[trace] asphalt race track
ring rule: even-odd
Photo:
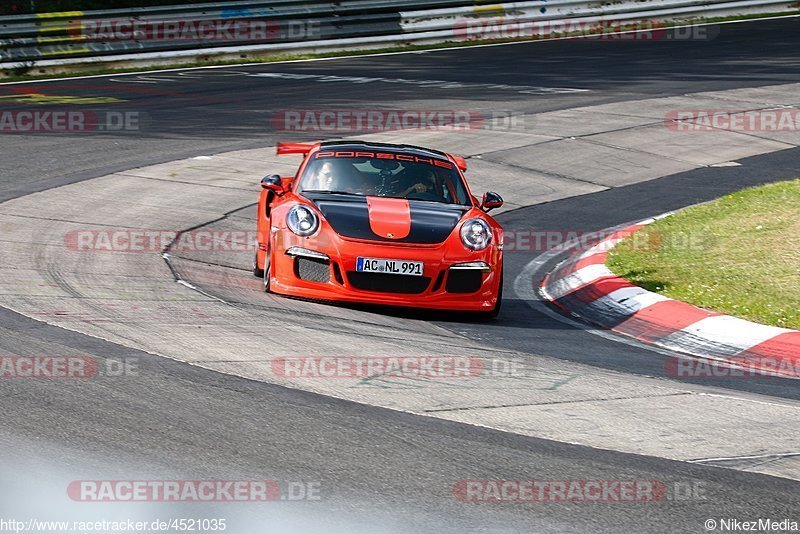
[[[59,318],[37,320],[16,312],[18,296],[5,289],[0,304],[0,355],[81,354],[104,360],[136,359],[136,375],[96,380],[4,380],[0,517],[26,519],[228,518],[228,532],[703,532],[707,518],[799,520],[797,413],[800,391],[795,380],[762,379],[679,382],[665,375],[663,354],[594,333],[514,292],[516,278],[537,258],[531,253],[507,253],[504,309],[496,322],[485,323],[466,317],[331,306],[266,297],[247,270],[250,258],[173,258],[174,273],[211,297],[236,308],[268,347],[279,338],[296,344],[299,352],[331,340],[339,350],[350,340],[361,348],[442,344],[438,349],[491,351],[526,361],[542,373],[582,377],[580,396],[551,401],[488,402],[497,391],[474,389],[464,395],[488,400],[475,415],[450,407],[440,410],[402,404],[425,396],[426,391],[307,391],[227,369],[225,355],[190,366],[186,339],[181,354],[164,358],[165,347],[182,343],[154,329],[150,346],[104,324],[109,336],[81,334],[82,326],[59,328]],[[65,185],[163,163],[273,146],[279,140],[319,139],[319,132],[276,132],[269,121],[275,111],[298,109],[461,109],[529,115],[559,113],[576,108],[621,109],[632,102],[710,93],[724,107],[728,90],[739,99],[756,98],[763,87],[800,83],[799,18],[721,26],[719,35],[708,41],[601,42],[563,41],[356,58],[0,85],[0,109],[31,109],[30,93],[51,95],[51,106],[137,112],[142,121],[138,131],[53,134],[2,134],[0,201],[24,201],[27,194],[42,207],[37,228],[55,230],[91,200],[73,197],[63,219],[57,216]],[[711,166],[675,156],[671,171],[618,182],[579,180],[545,169],[539,178],[554,188],[551,198],[529,191],[530,203],[505,192],[510,208],[496,216],[506,229],[595,231],[702,202],[746,186],[800,176],[799,138],[751,140],[764,150],[736,153],[737,166]],[[87,503],[71,501],[65,489],[72,480],[267,480],[318,482],[321,500],[263,503]],[[657,502],[464,503],[453,495],[459,480],[662,480],[668,495]],[[502,179],[499,170],[524,179],[532,163],[525,142],[479,151],[475,146],[499,141],[484,132],[454,142],[486,156],[470,158],[482,186]],[[677,398],[728,399],[748,414],[727,428],[712,419],[731,411],[729,403],[710,413],[697,404],[657,405],[675,425],[643,435],[649,408],[644,390],[662,388]],[[631,407],[612,416],[629,421],[607,435],[591,436],[597,419],[613,415],[598,407],[614,396],[610,390],[629,386]],[[252,205],[211,205],[202,223],[246,230]],[[729,456],[703,450],[709,442],[743,447],[760,434],[780,449]],[[0,224],[4,249],[46,242],[47,234],[18,235],[5,218]],[[555,410],[551,428],[516,420],[558,409],[557,404],[572,406],[572,420]],[[627,128],[597,130],[615,138],[602,149],[624,142]],[[130,216],[151,198],[122,197]],[[94,280],[94,264],[77,262],[79,279]],[[189,198],[170,205],[177,212],[197,217]],[[50,277],[58,277],[59,265],[42,261]],[[689,484],[704,491],[687,496],[679,493]],[[3,256],[7,269],[21,254]],[[164,263],[164,283],[175,284]],[[631,116],[619,111],[615,120],[626,122]],[[258,175],[250,191],[256,201]],[[75,300],[88,298],[73,287]],[[492,412],[495,407],[527,411]]]

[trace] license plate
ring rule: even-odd
[[[366,272],[403,275],[418,276],[423,276],[424,262],[401,260],[366,258],[358,257],[356,269],[359,272]]]

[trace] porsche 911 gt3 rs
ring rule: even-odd
[[[501,306],[503,269],[502,228],[487,212],[504,204],[499,194],[487,192],[480,201],[471,194],[463,175],[467,168],[464,158],[422,147],[355,141],[308,144],[279,142],[277,154],[302,154],[304,158],[295,177],[268,176],[262,180],[257,217],[258,241],[253,273],[263,278],[265,291],[290,296],[335,301],[476,312],[495,317]]]

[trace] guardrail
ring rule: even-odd
[[[234,45],[280,43],[393,34],[401,33],[399,9],[464,5],[453,0],[408,1],[369,0],[365,1],[317,2],[306,0],[269,1],[240,2],[234,5],[217,3],[96,11],[56,13],[0,17],[0,61],[110,55],[135,52],[182,50]]]
[[[4,65],[70,58],[130,58],[172,54],[176,56],[243,51],[243,57],[252,52],[353,46],[386,43],[440,42],[527,36],[571,35],[578,29],[585,30],[609,25],[642,22],[659,25],[664,22],[767,13],[798,12],[798,0],[543,0],[486,5],[460,0],[377,0],[326,2],[303,0],[240,1],[235,4],[215,3],[0,17],[0,60]]]
[[[471,22],[478,26],[510,27],[516,24],[555,21],[568,21],[573,22],[577,19],[593,19],[612,22],[647,21],[657,23],[766,13],[799,11],[800,2],[781,0],[601,0],[594,1],[579,0],[558,0],[554,1],[532,1],[501,4],[502,11],[496,14],[487,8],[461,7],[446,9],[432,9],[404,12],[401,25],[405,33],[444,31],[452,31],[470,27]],[[554,24],[541,24],[541,30],[547,30],[558,26]],[[565,23],[567,32],[570,25]]]

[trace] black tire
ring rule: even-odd
[[[268,251],[265,258],[265,267],[263,271],[262,270],[263,276],[264,292],[269,293],[270,291],[271,266],[270,256]]]
[[[498,294],[496,306],[490,311],[486,312],[479,312],[481,319],[487,320],[491,320],[496,319],[500,312],[502,304],[503,288],[504,275],[501,269],[501,275]]]
[[[256,251],[255,256],[253,262],[253,273],[255,277],[259,278],[263,278],[264,276],[264,270],[258,267],[258,256]]]

